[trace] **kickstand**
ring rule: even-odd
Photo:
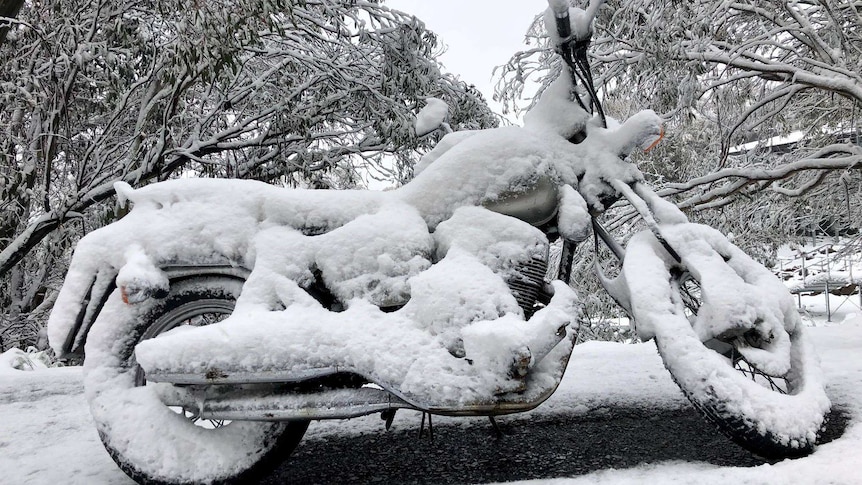
[[[397,409],[389,409],[381,412],[381,417],[385,422],[385,427],[386,431],[389,431],[391,427],[394,420]]]
[[[496,421],[494,417],[495,416],[488,416],[491,425],[494,432],[496,438],[502,438],[503,434]]]
[[[425,417],[427,413],[428,419],[428,424],[430,440],[433,442],[434,438],[433,425],[432,420],[432,416],[430,413],[422,412],[422,416],[419,433],[419,438],[421,438],[423,434],[425,425]]]

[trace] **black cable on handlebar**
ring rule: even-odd
[[[571,57],[562,56],[568,67],[572,77],[573,86],[577,86],[579,79],[583,85],[587,85],[587,80],[581,75]],[[590,107],[585,106],[580,96],[575,92],[574,97],[576,101],[583,110],[593,115],[592,102]],[[587,87],[588,92],[591,91]]]
[[[573,85],[577,87],[579,75],[573,61],[574,57],[572,47],[572,37],[571,26],[569,18],[568,9],[562,11],[555,11],[555,21],[558,35],[562,41],[557,47],[557,51],[563,60],[569,67],[572,78]],[[575,94],[575,99],[582,109],[592,114],[592,109],[585,106],[579,96]]]
[[[587,55],[587,49],[589,45],[589,40],[576,43],[574,51],[576,61],[584,78],[584,84],[590,95],[591,99],[591,103],[595,108],[600,118],[603,127],[607,129],[607,122],[606,117],[596,91]]]
[[[555,21],[558,34],[561,40],[557,50],[564,62],[569,68],[575,87],[579,79],[586,89],[590,97],[590,104],[589,109],[577,94],[574,96],[580,107],[593,115],[593,107],[598,114],[603,127],[607,127],[606,117],[596,92],[587,56],[587,49],[590,43],[589,37],[585,39],[575,39],[572,34],[568,9],[555,11]]]

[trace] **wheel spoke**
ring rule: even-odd
[[[785,377],[768,375],[760,370],[743,356],[737,349],[736,342],[727,342],[719,340],[730,347],[729,352],[721,351],[730,361],[733,367],[745,377],[773,391],[783,394],[787,394],[787,383]],[[691,317],[696,316],[701,304],[701,289],[698,281],[686,273],[680,277],[678,287],[680,296]]]
[[[152,333],[143,338],[155,338],[160,334],[181,326],[191,326],[195,327],[204,326],[219,322],[227,318],[230,314],[229,308],[224,306],[223,300],[216,305],[211,305],[207,300],[200,300],[197,305],[178,314],[173,318],[168,318]],[[196,425],[206,428],[219,428],[225,426],[230,422],[222,419],[214,420],[201,418],[198,410],[185,407],[169,407]],[[147,384],[146,378],[142,369],[138,367],[136,371],[136,385],[142,386]]]
[[[734,368],[747,377],[750,377],[752,381],[760,383],[766,387],[767,383],[770,390],[778,392],[782,394],[787,394],[787,383],[784,377],[769,375],[759,370],[734,349],[732,353]],[[782,386],[777,380],[783,382]]]

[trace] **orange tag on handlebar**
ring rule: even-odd
[[[657,139],[644,149],[644,152],[648,152],[658,145],[658,144],[663,138],[665,133],[663,125],[661,128],[660,126],[660,133]]]

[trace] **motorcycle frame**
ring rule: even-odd
[[[375,413],[393,412],[399,409],[409,409],[437,415],[456,417],[479,416],[496,416],[524,412],[538,407],[556,391],[558,384],[529,400],[500,400],[493,403],[455,407],[440,407],[408,399],[394,389],[383,389],[372,381],[347,369],[329,367],[298,374],[275,371],[229,375],[217,372],[204,374],[163,374],[155,376],[154,382],[164,381],[175,386],[161,397],[166,404],[195,410],[195,415],[203,419],[224,420],[284,421],[335,419],[347,419]],[[654,233],[664,242],[651,202],[659,196],[641,181],[630,186],[624,182],[617,180],[609,182],[617,192],[632,205]],[[591,219],[595,238],[602,241],[621,262],[625,257],[625,249],[597,220],[598,213]],[[344,376],[357,375],[366,384],[361,387],[332,389],[311,389],[316,383]],[[563,240],[564,253],[557,272],[562,280],[571,269],[574,241]],[[627,312],[631,314],[626,298],[605,285],[604,290]],[[563,358],[561,380],[571,355],[570,351]],[[179,270],[174,274],[190,274],[191,269],[185,266],[185,273]],[[577,336],[572,331],[568,338],[573,339]],[[669,253],[676,254],[669,246]]]

